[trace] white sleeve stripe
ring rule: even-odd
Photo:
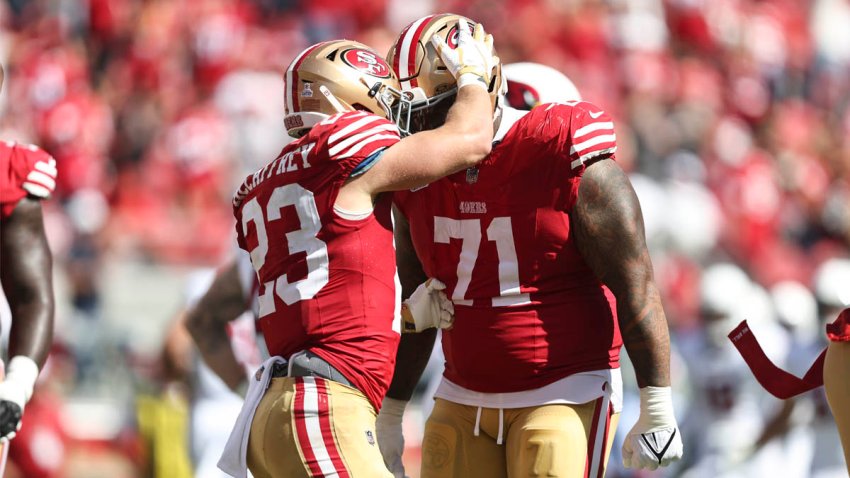
[[[340,130],[330,136],[328,144],[332,146],[336,142],[354,132],[373,122],[383,119],[377,115],[371,114],[352,123]]]
[[[22,185],[23,189],[29,193],[37,197],[46,198],[50,196],[51,190],[41,185],[25,181]]]
[[[51,158],[48,162],[41,161],[37,161],[34,166],[36,170],[37,169],[45,173],[55,177],[57,172],[55,160]]]
[[[51,190],[55,189],[56,184],[54,178],[46,174],[39,171],[34,170],[29,173],[27,177],[27,181],[43,185],[45,187]]]
[[[571,168],[574,169],[581,165],[588,160],[598,156],[608,154],[612,154],[616,152],[617,147],[613,145],[613,147],[591,152],[586,154],[582,156],[578,159],[573,160],[571,163]]]
[[[371,136],[356,144],[339,156],[338,159],[344,159],[348,158],[352,156],[358,152],[364,147],[369,144],[376,141],[388,139],[394,139],[398,140],[400,136],[394,135],[387,134],[383,135],[375,135]]]
[[[608,135],[603,135],[597,136],[581,143],[572,145],[570,150],[570,154],[577,154],[582,155],[590,148],[597,145],[609,142],[616,142],[616,134],[610,134]]]
[[[603,129],[614,131],[613,130],[614,127],[613,122],[595,122],[587,125],[575,131],[573,138],[576,139],[585,135],[591,132]]]
[[[587,160],[603,154],[612,154],[616,151],[617,147],[613,145],[612,147],[590,152],[583,155],[579,158],[582,162],[586,162]]]
[[[368,136],[388,131],[397,133],[396,125],[392,124],[384,124],[352,136],[340,142],[332,147],[329,151],[330,156],[334,156],[346,148]]]

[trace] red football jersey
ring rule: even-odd
[[[374,154],[401,140],[396,126],[377,115],[363,112],[349,112],[333,116],[313,127],[307,135],[287,145],[276,159],[246,179],[235,196],[233,202],[239,245],[250,253],[253,266],[259,277],[259,323],[271,354],[286,358],[298,351],[308,349],[323,358],[345,375],[378,409],[391,380],[399,337],[398,310],[400,306],[400,291],[397,285],[391,215],[391,195],[379,198],[371,215],[361,220],[346,219],[337,214],[333,207],[340,189],[358,165]]]
[[[47,153],[36,146],[25,144],[20,144],[13,141],[0,141],[0,218],[6,219],[12,212],[20,200],[28,195],[42,199],[48,198],[56,187],[56,181],[57,171],[55,159]]]
[[[578,103],[541,105],[517,120],[477,168],[457,173],[414,191],[397,192],[395,200],[409,221],[413,243],[427,275],[443,281],[455,305],[454,328],[443,331],[443,347],[446,360],[445,378],[466,388],[483,393],[503,393],[535,389],[577,372],[619,367],[620,337],[613,296],[599,281],[579,253],[570,230],[570,214],[586,162],[613,156],[616,146],[611,118],[591,103]]]

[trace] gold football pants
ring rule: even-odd
[[[325,379],[315,377],[273,378],[257,409],[251,427],[248,449],[248,465],[255,478],[288,478],[311,477],[392,478],[392,474],[385,467],[376,439],[375,427],[376,413],[366,397],[356,389]]]
[[[438,398],[426,424],[422,450],[422,478],[471,478],[582,477],[603,478],[619,415],[613,413],[607,396],[579,405],[558,404],[514,409],[496,409],[462,405]]]
[[[850,474],[850,342],[830,342],[828,346],[824,366],[823,377],[826,394],[829,405],[835,419],[844,451],[846,465]]]

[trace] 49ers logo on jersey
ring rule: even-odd
[[[452,49],[456,49],[458,45],[458,29],[456,24],[449,31],[446,42],[448,46]],[[471,35],[474,31],[475,24],[467,22],[469,29]]]
[[[342,54],[342,59],[350,66],[369,75],[384,78],[390,78],[390,69],[384,60],[372,52],[364,49],[356,48],[346,50]]]

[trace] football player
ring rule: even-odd
[[[233,198],[239,246],[249,252],[260,283],[258,321],[271,355],[249,386],[244,408],[219,464],[224,471],[244,477],[246,461],[255,477],[344,476],[375,477],[392,476],[383,464],[375,437],[375,418],[391,378],[400,330],[400,301],[393,240],[390,191],[421,186],[447,174],[473,166],[489,152],[492,133],[492,110],[486,89],[499,62],[492,54],[492,40],[480,29],[460,36],[456,50],[439,45],[448,74],[460,84],[456,106],[450,111],[444,127],[401,139],[400,129],[407,130],[408,101],[402,96],[396,77],[383,58],[363,44],[346,40],[323,42],[307,48],[288,66],[285,84],[285,124],[290,134],[300,138],[286,146],[276,159],[246,179]],[[430,283],[423,296],[432,297],[437,284]],[[417,307],[410,307],[418,324]]]
[[[6,367],[6,375],[0,386],[0,442],[4,443],[13,438],[20,427],[25,406],[31,397],[38,374],[47,357],[53,332],[54,299],[52,281],[52,257],[43,227],[41,200],[47,199],[55,189],[57,170],[55,161],[49,154],[35,146],[3,140],[0,144],[0,256],[2,260],[0,280],[11,310],[12,321],[8,354],[11,358]],[[0,88],[3,81],[3,71],[0,67]]]
[[[597,106],[583,102],[541,105],[526,113],[502,106],[503,81],[500,73],[488,84],[496,127],[491,154],[478,165],[413,190],[396,193],[395,202],[408,221],[396,220],[400,275],[408,290],[427,276],[441,280],[454,305],[455,322],[441,336],[447,366],[424,432],[421,477],[602,476],[622,403],[619,358],[621,329],[641,387],[641,416],[626,440],[623,453],[626,466],[653,469],[681,458],[682,444],[673,412],[670,389],[668,330],[646,247],[640,208],[632,187],[614,160],[616,145],[612,119]],[[388,55],[405,91],[414,99],[412,125],[416,131],[438,127],[458,95],[453,79],[445,73],[432,37],[453,48],[459,35],[456,15],[442,14],[421,18],[404,29]],[[384,413],[400,415],[433,345],[433,333],[402,338],[394,380],[384,404]],[[402,477],[399,419],[378,428],[385,461]]]

